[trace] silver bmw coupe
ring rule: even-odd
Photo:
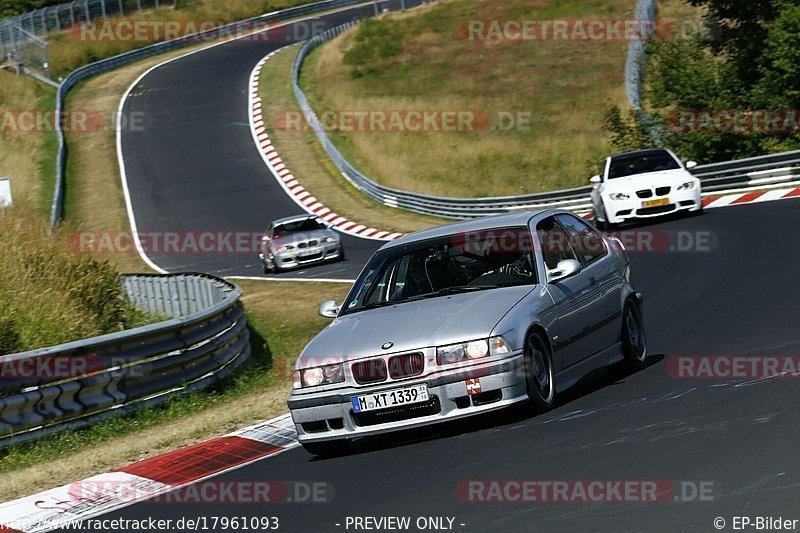
[[[259,256],[265,273],[274,273],[293,268],[331,261],[344,260],[344,248],[338,234],[315,215],[301,215],[274,220],[263,234]]]
[[[304,348],[295,365],[293,388],[288,403],[302,445],[312,454],[323,455],[343,453],[353,438],[430,424],[499,409],[518,402],[528,402],[534,412],[548,410],[558,394],[595,368],[619,364],[635,369],[645,366],[646,338],[642,318],[642,296],[631,286],[629,260],[620,241],[605,236],[576,215],[563,210],[543,210],[472,220],[410,234],[382,246],[367,263],[341,306],[329,300],[320,306],[320,314],[334,320]]]

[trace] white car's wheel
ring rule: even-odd
[[[595,222],[598,229],[605,231],[613,229],[614,225],[608,221],[608,219],[602,199],[597,207],[595,207]]]

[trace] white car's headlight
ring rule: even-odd
[[[327,236],[329,237],[325,237],[323,240],[324,243],[332,243],[337,241],[338,240],[337,238],[332,236]]]
[[[294,246],[290,244],[286,244],[288,245],[283,245],[278,247],[278,248],[275,253],[281,253],[287,251],[293,250]]]
[[[629,199],[631,197],[626,193],[618,192],[620,193],[611,193],[609,196],[611,199],[616,201]]]
[[[314,367],[298,370],[293,373],[293,388],[311,387],[339,383],[345,380],[343,363],[337,363],[318,367]]]
[[[686,190],[690,190],[695,188],[695,183],[694,181],[690,181],[684,183],[677,187],[678,192],[679,191]]]
[[[488,338],[438,347],[436,348],[437,360],[438,365],[445,365],[470,360],[479,359],[490,355],[494,356],[509,353],[511,352],[510,346],[502,336]]]

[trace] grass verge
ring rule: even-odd
[[[384,206],[357,191],[339,172],[322,148],[313,132],[295,131],[276,126],[284,122],[284,117],[301,113],[293,94],[291,82],[291,68],[299,47],[294,46],[276,55],[265,64],[260,77],[260,95],[262,99],[264,116],[272,142],[287,167],[305,188],[330,209],[358,223],[388,231],[409,232],[443,224],[444,220],[415,214]]]
[[[627,20],[634,15],[635,0],[577,0],[569,3],[556,0],[510,0],[506,2],[484,2],[476,0],[443,0],[406,13],[390,14],[364,23],[310,54],[300,80],[316,110],[361,110],[474,111],[475,117],[490,121],[483,131],[386,131],[381,128],[363,131],[333,127],[332,139],[346,156],[367,174],[385,185],[430,194],[464,197],[529,193],[583,185],[611,148],[602,131],[604,112],[610,102],[625,106],[624,74],[627,40],[479,40],[460,37],[467,20],[502,21]]]
[[[49,213],[52,196],[54,165],[57,144],[52,119],[41,123],[38,118],[48,118],[48,113],[52,115],[55,105],[55,89],[26,76],[17,75],[7,70],[0,70],[0,176],[11,178],[13,202],[24,204],[37,210],[44,215]],[[32,121],[25,117],[33,117]]]
[[[170,6],[155,10],[136,12],[128,16],[113,16],[104,21],[96,20],[91,24],[79,25],[68,31],[49,36],[49,59],[54,79],[65,76],[74,69],[91,62],[159,42],[167,34],[177,37],[191,34],[197,29],[209,29],[219,25],[249,18],[265,13],[309,3],[309,0],[200,0],[179,3],[177,7]],[[124,24],[131,21],[141,22],[137,33]]]
[[[108,262],[73,253],[66,232],[58,232],[51,237],[49,223],[35,211],[20,205],[0,210],[0,292],[0,354],[17,353],[127,329],[147,322],[143,314],[133,308],[120,285],[116,268]]]

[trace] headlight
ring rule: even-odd
[[[287,251],[293,250],[294,246],[290,244],[286,244],[288,245],[283,245],[279,247],[276,251],[276,253],[281,253]]]
[[[339,383],[344,381],[344,367],[342,363],[337,363],[319,367],[313,367],[295,371],[293,382],[294,388],[309,387]]]
[[[613,193],[608,196],[612,199],[616,201],[629,199],[631,197],[626,193]]]
[[[503,337],[498,336],[490,338],[438,347],[436,348],[437,358],[437,364],[442,365],[452,364],[463,361],[478,359],[491,355],[500,355],[512,352],[510,347]]]
[[[695,181],[690,181],[684,183],[677,187],[678,191],[694,189],[695,185]]]
[[[327,236],[329,237],[325,237],[323,240],[324,243],[332,243],[337,241],[337,238],[332,236]]]

